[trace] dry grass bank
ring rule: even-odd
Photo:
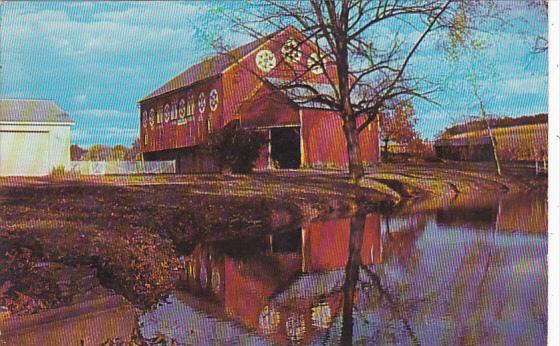
[[[444,164],[414,165],[383,164],[368,173],[360,187],[350,184],[343,173],[309,171],[262,173],[228,176],[215,175],[153,176],[54,177],[17,179],[0,177],[0,254],[0,282],[10,283],[0,287],[0,305],[12,307],[13,313],[24,313],[44,308],[51,308],[70,299],[55,281],[45,279],[51,276],[49,267],[40,263],[56,263],[68,266],[95,267],[99,280],[137,304],[149,305],[171,289],[178,274],[182,270],[178,256],[189,251],[197,243],[205,239],[237,237],[295,227],[303,221],[329,216],[335,213],[348,213],[361,209],[368,211],[389,207],[404,198],[430,195],[448,195],[477,192],[486,194],[546,187],[546,178],[534,178],[527,168],[506,165],[504,177],[495,176],[491,165]],[[33,286],[38,276],[50,285]]]

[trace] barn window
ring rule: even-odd
[[[176,120],[177,118],[177,106],[176,104],[172,104],[171,107],[171,120]]]
[[[146,132],[144,135],[144,145],[148,145],[148,135]]]
[[[184,99],[182,98],[181,98],[178,105],[178,113],[179,117],[181,120],[185,118],[186,114],[186,104]]]
[[[171,108],[169,104],[165,104],[164,109],[164,120],[166,123],[169,122],[171,115]]]
[[[192,121],[194,117],[195,102],[193,97],[191,97],[190,99],[189,97],[187,108],[187,117],[189,121]]]
[[[161,111],[156,111],[156,114],[157,124],[161,124],[163,121],[163,115]]]
[[[144,128],[147,128],[148,120],[148,113],[145,109],[142,116],[142,124]]]
[[[151,127],[152,128],[153,128],[155,120],[155,111],[152,107],[152,109],[150,109],[149,118],[149,123]]]

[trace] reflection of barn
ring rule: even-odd
[[[275,342],[284,343],[289,340],[306,344],[311,342],[327,330],[335,317],[341,313],[341,290],[345,275],[344,269],[348,258],[348,244],[350,236],[350,219],[340,219],[310,224],[299,231],[271,235],[265,238],[217,243],[199,247],[186,259],[186,276],[184,282],[190,292],[206,303],[198,305],[209,311],[233,317],[242,325],[272,338]],[[380,264],[382,251],[379,215],[367,216],[360,254],[364,265]],[[177,293],[179,299],[191,299],[187,295]]]
[[[337,113],[326,109],[316,102],[300,102],[308,96],[305,90],[293,89],[288,92],[279,90],[283,81],[292,80],[295,76],[322,93],[333,93],[328,80],[335,80],[334,66],[329,66],[329,61],[325,60],[325,68],[317,65],[317,48],[292,26],[264,38],[249,43],[224,54],[212,57],[191,67],[148,95],[140,101],[141,125],[141,150],[145,160],[176,160],[177,172],[210,172],[218,169],[214,158],[201,148],[213,131],[233,124],[261,131],[268,137],[270,144],[264,148],[256,168],[290,168],[326,164],[337,166],[347,166],[347,155],[341,119]],[[376,162],[378,158],[378,124],[374,123],[359,135],[363,161]]]
[[[435,143],[435,150],[438,158],[460,161],[488,161],[493,160],[493,152],[490,137],[478,137],[476,138],[460,138],[438,139]]]

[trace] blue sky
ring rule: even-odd
[[[54,100],[76,120],[71,142],[87,147],[94,143],[129,145],[138,135],[138,100],[191,65],[214,53],[208,37],[222,34],[231,45],[246,43],[250,38],[229,30],[230,25],[217,2],[209,3],[199,1],[179,2],[56,2],[8,2],[1,5],[1,51],[0,59],[2,67],[0,94],[5,98],[34,98]],[[416,101],[419,130],[423,137],[431,138],[446,126],[478,111],[477,104],[465,80],[468,73],[477,71],[481,93],[489,112],[514,116],[547,111],[547,55],[530,53],[531,40],[534,35],[546,32],[546,23],[540,12],[520,6],[507,14],[513,18],[513,25],[483,37],[489,46],[475,58],[465,58],[458,62],[449,62],[433,40],[428,42],[414,59],[411,67],[432,78],[447,81],[445,89],[435,97],[439,106]],[[241,7],[243,2],[229,2],[228,7]]]

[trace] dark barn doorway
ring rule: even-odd
[[[299,128],[293,127],[288,127],[286,128],[277,128],[271,129],[271,158],[273,162],[276,162],[277,168],[284,169],[296,169],[300,167],[301,161]]]

